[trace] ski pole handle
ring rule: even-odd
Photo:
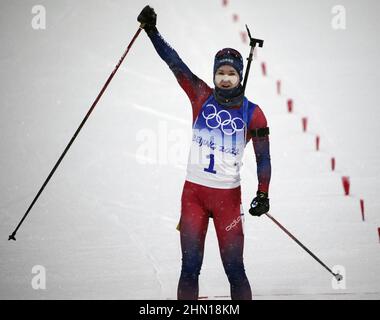
[[[244,77],[243,88],[243,93],[245,93],[245,91],[247,84],[249,74],[253,55],[256,45],[260,46],[258,47],[263,47],[264,43],[264,40],[252,38],[250,31],[247,25],[246,26],[247,32],[250,39],[250,53],[248,58],[248,62],[245,75]]]

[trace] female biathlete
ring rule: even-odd
[[[242,82],[243,78],[243,59],[239,52],[231,48],[222,49],[216,54],[213,68],[215,88],[211,88],[203,81],[193,74],[177,53],[162,37],[156,27],[157,16],[153,8],[146,6],[138,17],[159,56],[165,61],[175,76],[179,84],[190,99],[193,117],[193,135],[187,169],[187,174],[181,199],[180,233],[182,254],[182,265],[177,294],[178,299],[194,300],[198,298],[199,288],[198,281],[203,258],[205,238],[210,217],[213,218],[224,268],[229,281],[233,300],[252,300],[251,288],[244,269],[243,258],[244,237],[242,223],[240,172],[244,149],[248,142],[252,139],[257,165],[258,189],[251,204],[250,213],[255,216],[259,216],[269,211],[268,192],[271,174],[271,167],[269,145],[269,130],[266,118],[261,108],[244,97]]]

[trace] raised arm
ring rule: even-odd
[[[147,22],[144,28],[154,47],[158,54],[167,64],[175,76],[178,82],[183,89],[185,91],[191,102],[193,107],[193,115],[196,116],[199,108],[200,102],[205,100],[212,93],[212,89],[202,80],[198,78],[195,74],[193,74],[186,64],[181,59],[176,51],[166,42],[156,28],[156,15],[153,9],[147,6],[142,11],[138,19],[141,23]]]

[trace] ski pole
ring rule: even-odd
[[[99,93],[89,110],[71,139],[51,171],[35,197],[28,208],[26,212],[20,221],[16,228],[11,235],[9,235],[8,241],[12,240],[16,241],[15,235],[41,194],[51,178],[61,162],[74,141],[95,107],[100,99],[119,68],[129,51],[136,39],[139,35],[141,31],[144,27],[144,24],[141,24],[138,29],[127,48],[123,54],[119,61],[110,75]]]
[[[257,44],[259,47],[263,47],[264,41],[265,40],[263,40],[252,38],[250,31],[247,25],[246,26],[247,31],[250,39],[250,48],[251,46],[249,57],[247,58],[248,62],[244,79],[243,86],[243,92],[245,92],[246,87],[248,79],[251,63],[252,63],[254,50]]]
[[[293,235],[280,223],[272,216],[268,213],[264,213],[278,226],[291,238],[299,245],[310,255],[327,270],[335,277],[337,281],[341,281],[343,278],[343,276],[338,273],[335,273],[324,263],[314,254],[305,246]]]
[[[247,57],[248,62],[244,78],[243,85],[243,97],[245,94],[245,92],[247,84],[249,74],[251,65],[253,58],[254,48],[255,50],[256,45],[259,45],[259,47],[263,47],[264,41],[259,39],[252,38],[250,31],[247,25],[246,26],[247,31],[250,39],[250,51],[248,59]],[[247,120],[248,114],[247,107],[244,103],[243,116],[244,122],[248,121]],[[247,139],[247,129],[245,129],[245,139]]]

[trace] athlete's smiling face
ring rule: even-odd
[[[217,87],[221,89],[232,89],[238,86],[239,84],[239,75],[237,71],[232,66],[228,65],[222,65],[222,66],[218,68],[215,74],[214,82]]]

